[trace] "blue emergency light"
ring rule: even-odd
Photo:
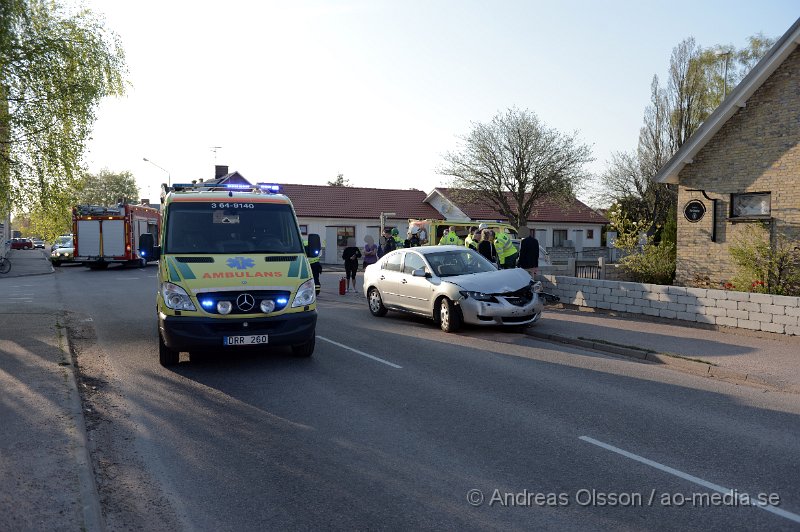
[[[262,191],[272,193],[280,193],[282,187],[278,184],[266,183],[258,183],[258,186]]]
[[[230,184],[225,184],[225,187],[229,189],[251,189],[252,185],[245,184],[239,183],[228,183]]]
[[[205,308],[209,308],[213,307],[214,303],[213,300],[210,300],[206,299],[201,301],[201,305]]]

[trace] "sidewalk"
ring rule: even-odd
[[[732,330],[717,330],[673,324],[665,320],[652,321],[632,316],[564,309],[548,305],[540,322],[526,331],[530,336],[626,356],[666,365],[679,370],[727,380],[742,382],[788,392],[800,393],[800,338],[780,335],[759,337]]]
[[[0,283],[2,279],[36,275],[41,275],[53,273],[54,269],[48,259],[48,254],[46,250],[38,249],[33,250],[9,250],[6,255],[11,264],[11,270],[5,274],[0,274]]]

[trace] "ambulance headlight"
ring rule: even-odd
[[[316,298],[315,287],[313,278],[300,285],[292,304],[292,308],[309,305],[314,303]]]
[[[263,313],[271,313],[275,308],[275,302],[271,300],[262,300],[261,305],[260,303],[260,308]]]
[[[230,313],[232,309],[232,302],[228,301],[219,301],[217,304],[217,312],[222,315],[226,315]]]
[[[161,287],[163,300],[168,308],[175,310],[196,310],[196,309],[189,296],[184,289],[174,284],[168,282],[164,282]]]

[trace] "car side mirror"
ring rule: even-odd
[[[321,242],[319,234],[308,234],[307,240],[308,244],[305,248],[306,256],[310,258],[319,257],[321,250]]]
[[[431,274],[423,267],[424,268],[419,268],[412,271],[412,276],[415,277],[423,277],[427,278],[431,277]]]
[[[142,233],[139,238],[139,255],[148,260],[160,260],[161,247],[155,245],[154,235],[150,233]]]

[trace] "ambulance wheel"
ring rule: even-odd
[[[455,332],[460,328],[462,322],[462,318],[460,313],[460,309],[455,306],[452,301],[445,297],[442,297],[438,303],[438,313],[437,320],[442,330],[443,331],[448,333]]]
[[[159,361],[162,366],[167,367],[177,365],[179,362],[179,351],[170,348],[166,346],[159,332]]]
[[[315,347],[315,335],[310,340],[305,343],[292,346],[292,350],[293,356],[300,358],[306,358],[311,357],[314,351]]]
[[[373,287],[368,290],[368,301],[369,309],[372,314],[377,317],[381,317],[386,315],[388,310],[382,303],[382,299],[380,293],[378,289]]]

